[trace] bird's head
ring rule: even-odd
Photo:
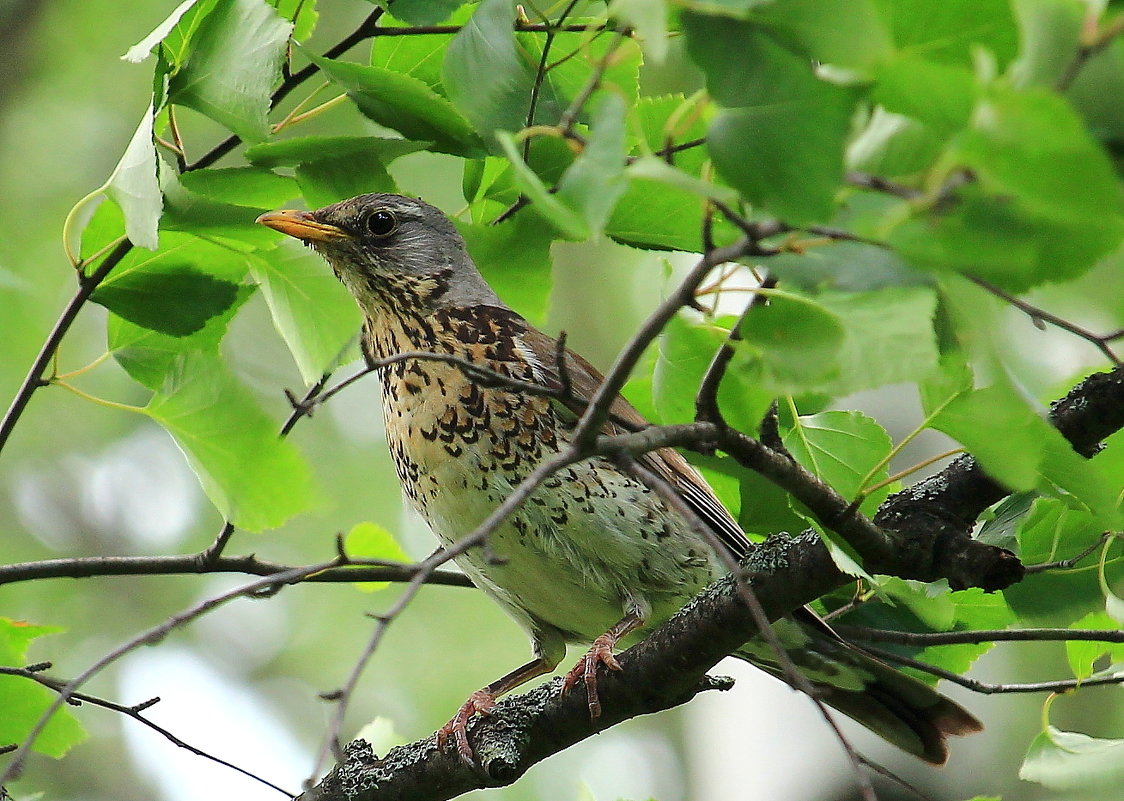
[[[260,215],[257,222],[300,240],[323,256],[366,313],[375,315],[380,309],[402,308],[421,313],[440,305],[498,304],[498,300],[476,269],[455,226],[440,210],[419,200],[399,195],[378,193],[362,195],[312,211],[283,210]]]

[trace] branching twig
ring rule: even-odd
[[[1106,335],[1098,335],[1087,329],[1061,317],[1057,316],[1015,296],[979,277],[969,276],[971,281],[985,290],[1028,315],[1036,326],[1040,327],[1044,324],[1049,324],[1068,332],[1092,344],[1115,365],[1121,365],[1121,360],[1107,344],[1120,336],[1116,331]]]
[[[69,702],[74,695],[86,682],[125,655],[143,646],[159,642],[172,631],[204,615],[235,598],[254,595],[268,589],[277,588],[300,581],[323,570],[341,566],[346,561],[337,557],[331,561],[287,571],[254,581],[235,589],[201,602],[132,638],[103,656],[68,683],[57,689],[58,695],[41,715],[13,756],[0,778],[0,785],[15,778],[20,774],[31,747],[51,718],[62,705]]]
[[[886,650],[863,646],[864,651],[882,660],[927,673],[950,681],[980,694],[1013,694],[1046,692],[1059,693],[1087,687],[1124,684],[1124,673],[1105,676],[1095,676],[1084,679],[1074,679],[1027,683],[989,683],[970,678],[945,669]]]
[[[1033,565],[1026,566],[1025,570],[1026,574],[1030,574],[1055,570],[1066,570],[1072,568],[1097,551],[1104,545],[1105,541],[1112,536],[1112,532],[1106,531],[1093,543],[1074,556],[1064,559]]]
[[[128,575],[136,576],[180,575],[223,573],[238,573],[261,576],[273,576],[304,568],[264,561],[252,554],[243,556],[221,556],[209,562],[202,560],[198,554],[180,555],[76,557],[0,565],[0,586],[24,581],[57,578],[79,578]],[[355,559],[346,567],[324,570],[309,577],[305,581],[327,583],[380,581],[409,582],[415,578],[421,568],[416,564],[394,564]],[[427,583],[449,586],[473,587],[467,576],[452,571],[431,571],[427,577]]]
[[[148,709],[161,700],[157,697],[135,705],[124,705],[85,693],[72,692],[67,702],[72,704],[85,703],[119,713],[138,722],[156,732],[175,745],[196,755],[240,773],[291,798],[293,794],[281,787],[235,764],[189,744],[142,714]],[[71,682],[46,676],[41,671],[51,668],[50,662],[21,668],[0,666],[0,674],[27,678],[55,692],[62,692]]]
[[[884,630],[852,625],[839,625],[836,630],[849,640],[878,642],[926,647],[944,645],[975,644],[1004,641],[1091,641],[1113,643],[1124,643],[1124,630],[1101,630],[1054,628],[955,631],[947,632],[913,632]]]

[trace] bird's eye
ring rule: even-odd
[[[366,226],[369,233],[373,236],[379,238],[384,238],[390,236],[398,228],[398,222],[394,214],[389,211],[383,210],[372,212],[366,219]]]

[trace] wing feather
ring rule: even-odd
[[[649,452],[640,458],[644,466],[661,476],[680,492],[685,502],[711,529],[717,538],[735,557],[740,558],[753,549],[750,541],[695,468],[677,451],[667,448]],[[576,418],[584,412],[586,403],[591,399],[603,380],[599,371],[580,355],[566,348],[564,352],[564,367],[570,384],[572,398],[561,402]],[[534,356],[546,385],[558,389],[563,386],[559,373],[557,341],[529,326],[523,340]],[[602,430],[607,436],[646,427],[651,424],[619,394],[610,407],[611,417]]]

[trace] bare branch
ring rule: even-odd
[[[208,561],[199,554],[180,555],[79,557],[0,565],[0,585],[50,578],[79,578],[126,575],[181,575],[221,573],[237,573],[261,576],[275,576],[307,567],[279,564],[259,559],[253,554],[241,556],[224,556]],[[379,581],[402,582],[413,581],[422,568],[417,564],[375,563],[368,560],[352,560],[347,566],[320,571],[307,577],[304,581],[326,583]],[[426,583],[450,586],[469,587],[473,586],[468,578],[462,574],[449,571],[431,571],[426,578]]]
[[[75,704],[79,702],[102,708],[119,713],[138,722],[156,732],[175,745],[203,758],[228,768],[275,790],[282,794],[291,798],[293,793],[235,764],[189,744],[143,715],[143,711],[150,708],[160,701],[159,697],[150,699],[139,704],[128,706],[85,693],[71,692],[67,703]],[[43,675],[41,671],[50,668],[50,662],[23,668],[0,666],[0,674],[27,678],[60,694],[71,682]]]
[[[836,630],[849,640],[890,643],[903,645],[930,646],[983,643],[1005,641],[1093,641],[1111,643],[1124,643],[1124,630],[1100,630],[1057,628],[983,630],[919,633],[876,629],[861,626],[838,625]]]
[[[1028,315],[1036,326],[1049,324],[1068,332],[1094,345],[1114,365],[1121,365],[1121,360],[1107,344],[1117,337],[1116,332],[1106,335],[1098,335],[1079,325],[1046,311],[1015,296],[979,277],[969,276],[971,281],[987,291]]]
[[[318,572],[343,565],[344,561],[338,558],[331,561],[279,573],[247,584],[199,603],[132,638],[100,658],[84,671],[63,686],[57,689],[58,695],[43,713],[26,737],[0,778],[0,786],[19,776],[31,747],[56,711],[74,697],[74,693],[89,680],[122,657],[142,646],[159,642],[172,631],[210,612],[235,598],[253,595],[269,588],[280,588],[289,584],[297,583]]]
[[[1059,693],[1087,687],[1124,684],[1124,673],[1104,676],[1095,676],[1084,679],[1074,679],[1027,683],[994,683],[984,682],[958,674],[948,670],[886,650],[865,646],[863,650],[880,659],[927,673],[950,681],[980,694],[1014,694],[1048,692]]]

